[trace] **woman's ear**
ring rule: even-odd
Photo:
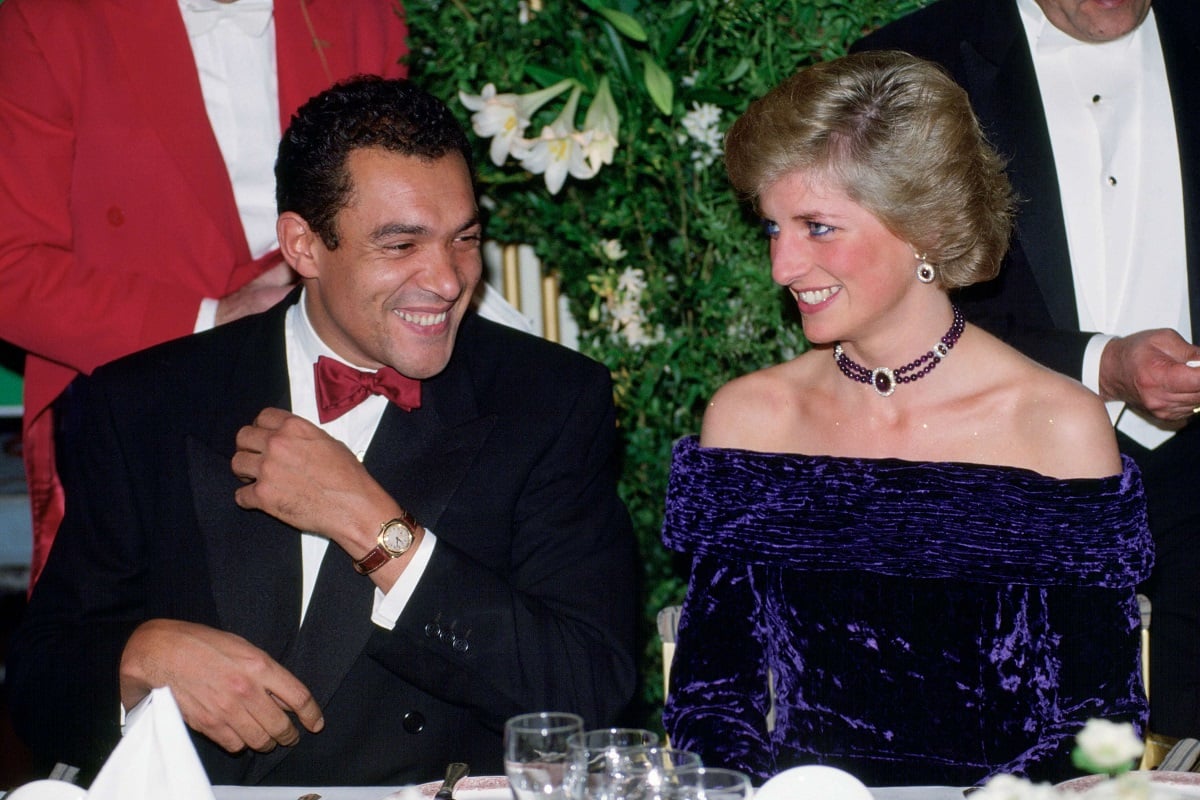
[[[318,274],[317,252],[322,246],[319,236],[313,232],[306,221],[296,213],[288,211],[280,214],[277,220],[277,235],[282,257],[301,278],[315,278]]]

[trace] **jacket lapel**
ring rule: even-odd
[[[300,617],[301,555],[295,530],[262,513],[243,510],[233,502],[233,494],[240,484],[230,469],[229,455],[211,450],[205,443],[192,438],[186,445],[197,517],[209,561],[214,597],[222,629],[251,641],[278,660],[283,658],[294,637]]]
[[[215,387],[214,394],[225,400],[214,412],[214,421],[202,435],[187,440],[187,455],[196,520],[205,544],[215,600],[222,627],[253,641],[277,659],[282,657],[299,624],[301,561],[296,531],[264,513],[241,509],[234,501],[234,492],[241,484],[230,468],[237,430],[250,422],[266,406],[290,408],[282,318],[299,293],[293,293],[291,300],[239,325],[236,348],[230,351],[227,386]]]
[[[1010,0],[989,3],[991,10],[979,16],[988,22],[961,44],[965,85],[990,142],[1010,161],[1007,171],[1021,206],[1021,219],[1013,245],[1023,251],[1057,327],[1067,329],[1079,327],[1065,229],[1048,127],[1040,101],[1029,102],[1041,96],[1016,4]]]

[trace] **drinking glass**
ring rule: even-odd
[[[673,771],[669,786],[664,789],[662,796],[668,800],[749,800],[753,792],[751,781],[747,775],[739,771],[725,768],[701,767],[686,767]]]
[[[564,785],[568,752],[567,742],[570,737],[582,732],[583,720],[579,715],[563,712],[535,712],[515,716],[506,721],[503,737],[506,774],[516,800],[565,800]]]
[[[626,800],[664,800],[668,798],[672,787],[676,782],[675,771],[699,768],[702,764],[700,757],[695,753],[672,747],[633,747],[623,756],[628,764],[626,771],[630,778],[627,784]]]
[[[651,731],[633,728],[611,728],[584,732],[573,735],[568,741],[567,800],[624,800],[632,795],[643,770],[634,766],[636,758],[645,758],[645,751],[658,745],[658,736]]]

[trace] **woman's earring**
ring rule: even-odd
[[[928,284],[932,283],[936,277],[936,272],[933,266],[926,261],[925,256],[922,255],[918,257],[920,260],[916,268],[916,274],[917,278],[921,283]]]

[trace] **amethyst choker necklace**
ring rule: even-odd
[[[961,312],[957,306],[952,305],[953,315],[952,325],[931,350],[904,366],[894,370],[886,367],[880,367],[870,370],[857,363],[846,355],[840,343],[835,344],[834,357],[840,369],[845,376],[857,382],[871,385],[880,396],[887,397],[894,393],[897,384],[914,382],[926,376],[946,357],[957,342],[964,330],[965,322]]]

